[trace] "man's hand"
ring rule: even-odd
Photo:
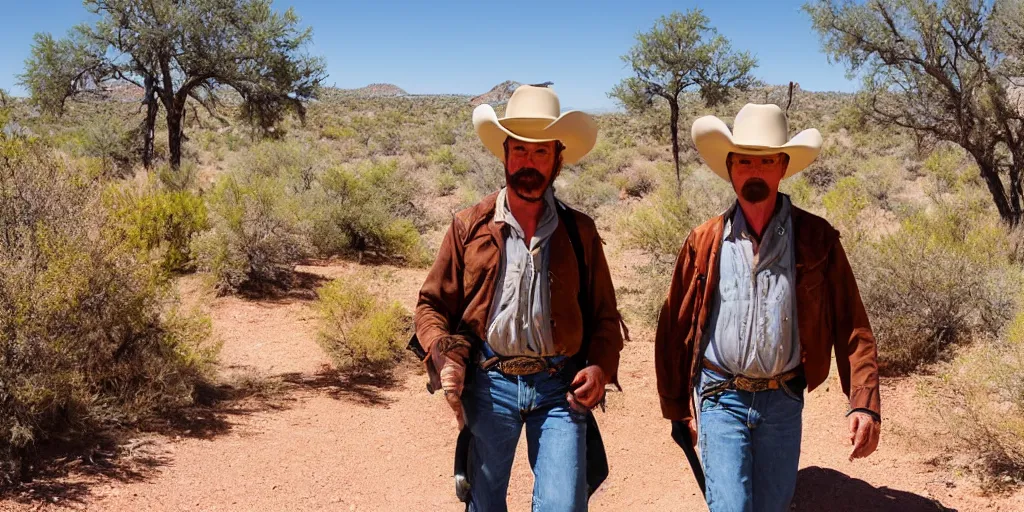
[[[687,430],[691,444],[696,447],[698,442],[696,422],[695,419],[685,420],[686,421],[678,420],[671,420],[673,434],[673,438],[675,438],[680,434]]]
[[[855,412],[850,415],[850,442],[853,447],[848,458],[851,462],[857,458],[862,458],[866,457],[875,451],[879,443],[880,429],[880,423],[875,421],[869,414],[862,412]]]
[[[571,407],[580,412],[589,411],[598,405],[604,396],[607,383],[607,378],[601,368],[596,365],[591,365],[579,371],[570,385],[570,390],[567,395],[567,399]]]
[[[436,342],[432,348],[430,355],[435,368],[439,368],[441,386],[448,404],[455,412],[458,430],[461,431],[464,426],[464,412],[461,400],[461,395],[464,389],[467,362],[469,358],[471,345],[465,337],[456,335],[444,337]]]

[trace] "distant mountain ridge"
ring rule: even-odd
[[[470,100],[471,106],[477,106],[483,104],[499,105],[508,101],[515,89],[521,85],[518,81],[506,80],[485,93],[475,97]]]

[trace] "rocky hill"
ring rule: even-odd
[[[355,89],[343,90],[341,91],[353,96],[362,97],[370,97],[374,98],[381,97],[395,97],[409,95],[406,91],[399,87],[393,84],[383,83],[373,83],[361,88]]]
[[[487,92],[481,95],[475,97],[470,100],[472,106],[480,105],[485,103],[493,105],[497,105],[507,102],[516,88],[521,84],[518,82],[508,80],[497,85]]]

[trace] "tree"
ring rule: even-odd
[[[326,77],[324,61],[302,52],[313,36],[310,28],[300,29],[293,8],[278,14],[271,9],[271,0],[84,0],[85,7],[100,18],[94,25],[78,25],[66,39],[57,41],[47,34],[38,35],[20,82],[30,91],[33,101],[49,111],[61,114],[66,99],[116,80],[131,83],[143,89],[145,107],[143,159],[148,168],[151,163],[155,125],[160,107],[165,110],[171,168],[180,169],[185,106],[190,98],[212,112],[218,102],[218,92],[230,87],[242,97],[244,111],[257,114],[248,117],[264,130],[281,120],[288,110],[304,117],[304,101],[314,97],[320,82]]]
[[[679,158],[678,125],[680,97],[684,92],[696,89],[707,106],[715,106],[727,102],[733,89],[747,90],[756,81],[750,73],[758,62],[747,52],[733,52],[729,41],[709,25],[709,20],[699,8],[682,13],[676,12],[658,19],[649,32],[636,34],[637,42],[621,60],[630,65],[634,74],[614,87],[609,96],[616,99],[630,111],[642,111],[652,106],[656,99],[664,99],[668,104],[670,112],[670,128],[677,183],[677,188],[681,188],[681,176]]]
[[[846,63],[849,75],[862,74],[864,86],[860,94],[863,113],[879,123],[911,129],[917,135],[957,143],[974,158],[1002,219],[1013,226],[1021,222],[1022,172],[1024,165],[1024,114],[1019,86],[1024,60],[1024,24],[1020,0],[951,0],[941,3],[928,0],[871,0],[861,6],[848,1],[821,0],[805,6],[831,60]]]

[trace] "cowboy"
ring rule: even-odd
[[[556,200],[552,186],[563,166],[578,162],[596,143],[597,125],[589,115],[576,111],[561,113],[558,96],[549,87],[524,85],[517,88],[507,103],[506,116],[499,119],[490,105],[479,105],[473,112],[473,124],[484,146],[504,163],[506,186],[455,215],[420,293],[415,315],[416,333],[427,352],[427,362],[440,370],[441,386],[462,430],[464,423],[472,434],[469,480],[472,488],[469,510],[504,511],[510,474],[517,443],[524,425],[535,481],[533,495],[535,511],[586,511],[588,492],[585,472],[588,411],[602,402],[607,384],[617,384],[617,370],[623,339],[610,272],[594,221]]]
[[[692,139],[702,159],[713,172],[731,183],[738,200],[724,213],[691,231],[678,256],[667,299],[660,314],[655,343],[657,378],[663,416],[672,421],[673,437],[680,433],[698,443],[706,482],[706,501],[711,511],[788,511],[796,483],[800,451],[804,389],[813,390],[827,379],[833,350],[843,390],[849,398],[850,460],[870,455],[877,447],[880,429],[880,401],[875,340],[838,232],[826,221],[794,206],[789,197],[778,192],[780,181],[805,169],[818,156],[823,139],[816,129],[805,130],[787,142],[789,122],[779,106],[746,104],[735,117],[733,132],[715,116],[702,117],[692,124]]]

